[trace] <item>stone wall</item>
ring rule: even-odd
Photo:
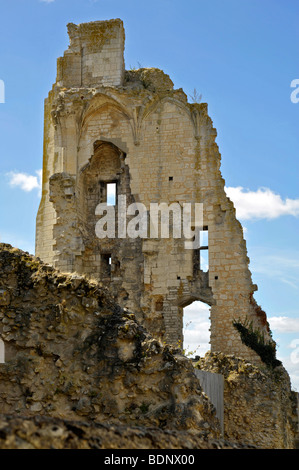
[[[297,394],[291,390],[290,379],[285,369],[281,365],[273,369],[267,367],[259,368],[237,357],[220,353],[209,353],[196,364],[196,368],[207,371],[222,374],[224,378],[224,435],[226,439],[259,446],[265,449],[294,449],[297,435],[298,424],[297,403]]]
[[[270,341],[269,328],[266,316],[254,301],[253,294],[257,288],[252,282],[243,230],[235,215],[235,208],[225,193],[220,167],[221,156],[216,141],[217,132],[208,114],[206,103],[189,103],[183,89],[175,90],[169,76],[160,70],[153,68],[125,71],[123,59],[124,33],[121,19],[77,25],[69,25],[70,47],[58,61],[57,80],[45,101],[45,117],[42,197],[37,217],[36,232],[36,255],[63,272],[77,272],[101,280],[116,297],[119,304],[134,311],[137,317],[154,336],[173,345],[183,344],[183,308],[197,299],[211,305],[211,350],[236,354],[260,365],[260,356],[243,344],[232,323],[233,319],[250,320]],[[116,181],[118,193],[127,197],[127,203],[142,203],[148,211],[151,203],[178,204],[181,211],[185,203],[198,203],[203,205],[202,227],[209,235],[209,269],[201,265],[199,249],[185,249],[184,237],[174,238],[171,229],[169,238],[142,236],[132,239],[128,237],[104,240],[97,237],[95,227],[100,218],[94,212],[101,199],[98,185]],[[110,276],[103,275],[108,256],[111,261]],[[115,166],[107,165],[107,159],[114,159]]]
[[[195,373],[194,363],[183,355],[179,349],[163,344],[148,333],[136,320],[134,313],[120,307],[108,290],[97,281],[91,281],[84,275],[62,273],[32,256],[8,245],[0,244],[0,336],[4,350],[4,362],[0,364],[0,448],[42,448],[51,447],[105,448],[109,435],[112,440],[108,448],[154,448],[293,448],[298,425],[297,396],[291,389],[288,375],[281,365],[273,370],[257,368],[242,359],[220,353],[209,353],[195,365],[199,369],[224,375],[224,439],[220,439],[220,424],[214,406],[203,392]]]

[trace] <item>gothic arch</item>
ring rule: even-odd
[[[191,112],[187,103],[185,103],[178,99],[174,97],[170,96],[165,96],[156,98],[145,104],[145,106],[140,108],[138,115],[137,124],[137,140],[142,142],[142,139],[146,133],[146,121],[150,119],[151,114],[156,113],[160,106],[162,108],[168,103],[175,106],[176,110],[175,114],[177,115],[178,111],[182,113],[186,117],[188,122],[190,126],[190,136],[196,137],[195,136],[194,121],[193,121]]]
[[[116,100],[115,98],[109,97],[106,95],[98,95],[92,100],[87,108],[82,113],[79,136],[79,140],[80,140],[90,120],[96,116],[102,114],[105,110],[109,109],[122,115],[122,117],[126,120],[131,124],[133,118],[128,112],[127,108],[124,107],[123,104]]]
[[[122,114],[125,119],[129,120],[133,118],[128,114],[126,109],[118,102],[113,99],[108,98],[103,96],[101,100],[95,98],[96,101],[92,101],[90,105],[85,112],[82,118],[81,125],[81,132],[85,128],[89,121],[93,116],[97,114],[101,114],[106,109],[110,108]]]
[[[173,104],[183,111],[187,115],[190,120],[190,122],[192,122],[192,118],[191,113],[188,107],[187,103],[183,103],[182,101],[177,99],[177,98],[169,96],[164,97],[160,98],[155,98],[155,99],[146,104],[143,110],[141,118],[143,122],[152,112],[153,114],[159,105],[162,105],[167,102]]]

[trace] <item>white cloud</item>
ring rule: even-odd
[[[291,215],[297,217],[299,216],[299,199],[292,199],[286,198],[284,201],[279,194],[276,194],[268,188],[260,188],[256,191],[247,190],[240,186],[241,187],[226,187],[225,190],[227,195],[233,202],[236,209],[236,215],[239,220],[260,219],[273,219],[285,215]]]
[[[47,3],[51,3],[55,1],[56,0],[39,0],[40,2]]]
[[[276,317],[269,317],[268,319],[270,326],[271,330],[278,332],[285,333],[299,333],[299,318],[292,318],[284,316],[278,316]]]
[[[296,282],[290,281],[292,280],[282,278],[281,281],[294,289],[297,289],[297,291],[299,287],[298,286],[298,280],[296,280]],[[297,284],[295,283],[297,282]]]
[[[184,327],[183,331],[184,339],[183,347],[185,350],[185,355],[191,352],[195,352],[191,356],[199,355],[200,356],[204,356],[206,352],[210,350],[210,333],[209,306],[199,302],[194,302],[189,306],[184,309]]]
[[[23,190],[27,192],[29,192],[35,189],[41,190],[42,174],[42,170],[38,170],[37,172],[36,170],[36,175],[29,175],[25,173],[17,172],[11,172],[6,175],[9,177],[9,184],[13,187],[18,187]]]

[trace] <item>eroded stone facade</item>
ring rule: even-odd
[[[150,68],[126,71],[123,56],[125,35],[122,21],[117,19],[69,26],[70,47],[58,61],[57,79],[45,102],[43,181],[42,197],[37,218],[36,255],[63,272],[75,272],[93,277],[109,288],[121,306],[133,310],[137,317],[154,336],[175,345],[182,344],[182,326],[183,308],[195,300],[200,300],[211,306],[211,350],[241,356],[256,364],[260,364],[260,357],[241,342],[239,334],[233,326],[233,319],[252,321],[270,341],[268,324],[264,313],[256,304],[252,294],[257,288],[252,282],[242,226],[236,218],[234,205],[226,195],[220,169],[221,156],[215,140],[217,133],[208,114],[206,104],[190,103],[182,89],[174,90],[172,80],[161,70]],[[200,265],[200,249],[186,249],[182,238],[174,238],[170,230],[170,238],[113,238],[99,239],[94,231],[97,223],[96,206],[107,199],[107,184],[116,183],[117,195],[125,195],[127,204],[142,203],[149,209],[151,203],[195,203],[203,204],[203,231],[208,231],[209,270]]]
[[[236,441],[257,446],[266,449],[293,449],[298,430],[298,423],[297,404],[298,394],[292,390],[288,374],[282,365],[273,369],[266,367],[260,368],[253,365],[240,358],[230,355],[225,355],[221,353],[207,353],[195,366],[199,369],[223,375],[224,379],[224,437],[229,440]]]
[[[0,335],[5,347],[5,362],[0,365],[0,414],[26,417],[45,416],[69,420],[133,426],[154,427],[162,429],[193,430],[203,437],[218,438],[220,429],[214,407],[202,392],[191,361],[181,354],[180,350],[163,345],[149,334],[136,320],[134,314],[124,310],[117,305],[107,289],[76,274],[64,275],[30,255],[7,245],[0,244]]]

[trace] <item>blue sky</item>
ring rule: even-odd
[[[140,0],[51,0],[0,0],[1,16],[0,43],[0,84],[5,84],[5,102],[1,103],[1,85],[0,90],[0,240],[34,253],[35,221],[39,200],[43,131],[43,102],[56,78],[56,60],[68,46],[66,23],[122,18],[126,32],[125,61],[127,69],[134,67],[159,67],[171,76],[176,88],[182,88],[189,95],[196,89],[208,106],[209,113],[218,132],[217,141],[222,157],[221,172],[226,181],[227,193],[235,203],[237,214],[244,228],[253,280],[260,287],[255,297],[267,314],[273,334],[278,346],[278,355],[291,375],[293,387],[299,390],[299,174],[299,103],[290,97],[299,98],[291,84],[295,79],[299,80],[299,0],[152,0],[148,2]],[[191,349],[200,343],[203,349],[207,346],[207,331],[202,328],[209,325],[207,308],[198,307],[194,316],[195,305],[191,305],[187,318],[191,323],[185,330]]]

